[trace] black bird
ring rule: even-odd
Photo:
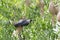
[[[28,19],[22,19],[20,20],[16,23],[13,25],[16,27],[23,26],[21,27],[26,26],[33,20]]]

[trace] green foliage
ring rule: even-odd
[[[27,7],[25,4],[25,0],[0,0],[0,40],[13,40],[11,36],[13,31],[15,30],[15,26],[14,28],[13,23],[14,22],[18,21],[21,17],[26,16],[26,18],[29,18],[33,20],[31,23],[32,24],[29,24],[26,28],[25,26],[22,33],[21,31],[22,34],[21,35],[25,36],[26,40],[55,40],[57,38],[57,34],[54,33],[53,30],[51,23],[51,16],[49,12],[48,11],[49,0],[45,0],[44,13],[44,19],[42,19],[42,17],[40,15],[40,8],[37,7],[35,1],[35,0],[30,1],[32,2],[30,6],[31,7]],[[16,40],[15,37],[14,40]]]

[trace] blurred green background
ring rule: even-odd
[[[26,0],[0,0],[0,40],[15,40],[17,39],[12,39],[11,34],[12,36],[12,32],[16,29],[13,24],[13,23],[18,21],[21,17],[25,16],[26,18],[33,19],[33,20],[28,26],[24,27],[22,32],[21,33],[22,36],[25,36],[25,40],[55,40],[58,36],[57,35],[59,34],[55,34],[52,27],[51,22],[51,14],[49,12],[48,8],[50,0],[44,0],[45,4],[44,9],[44,21],[42,18],[40,14],[40,9],[41,8],[37,7],[36,0],[31,0],[31,3],[29,7],[26,6],[25,1]],[[55,5],[57,1],[58,2],[60,1],[54,0]]]

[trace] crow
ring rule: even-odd
[[[20,20],[16,23],[13,25],[16,27],[23,26],[21,27],[26,26],[33,20],[28,19],[22,19]]]

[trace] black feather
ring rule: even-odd
[[[29,20],[25,19],[25,20],[22,19],[20,20],[16,23],[13,25],[16,27],[23,26],[21,27],[26,26],[33,20],[27,19]]]

